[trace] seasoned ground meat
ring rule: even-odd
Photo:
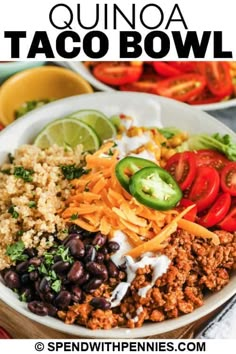
[[[140,297],[137,290],[151,283],[152,269],[150,265],[138,270],[136,276],[131,285],[126,296],[118,307],[104,311],[96,309],[89,305],[91,298],[91,294],[87,297],[84,304],[76,304],[70,307],[70,310],[66,312],[60,311],[59,317],[67,323],[71,323],[75,322],[92,329],[108,329],[113,327],[122,326],[132,328],[142,326],[144,321],[160,322],[170,318],[175,318],[184,314],[190,313],[203,304],[205,293],[209,291],[213,292],[218,291],[229,282],[230,271],[236,268],[236,235],[223,231],[216,231],[220,240],[220,245],[216,246],[209,240],[198,238],[182,230],[179,230],[169,238],[168,246],[161,252],[171,260],[171,264],[165,274],[157,280],[154,286],[147,292],[146,297]],[[115,285],[110,280],[110,284],[103,284],[96,292],[95,296],[102,296],[108,299]]]

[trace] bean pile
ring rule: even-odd
[[[112,241],[108,241],[106,237],[100,233],[94,234],[82,230],[75,225],[70,225],[68,237],[62,242],[58,240],[57,243],[40,257],[37,254],[36,249],[25,249],[23,255],[26,260],[16,262],[16,265],[1,273],[5,282],[6,286],[12,289],[19,294],[20,300],[28,303],[28,307],[30,311],[38,315],[43,316],[48,315],[56,318],[58,310],[67,310],[69,306],[75,303],[82,303],[87,294],[91,294],[110,278],[118,278],[120,269],[110,259],[111,254],[115,253],[119,248],[119,244]],[[101,297],[93,297],[90,303],[94,308],[106,310],[110,308],[110,302]],[[120,267],[124,272],[124,266]]]

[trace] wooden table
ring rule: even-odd
[[[0,300],[0,326],[3,326],[11,335],[15,339],[48,339],[52,338],[59,339],[65,339],[72,338],[70,335],[59,332],[39,324],[19,314],[15,311],[2,302]],[[207,322],[211,320],[219,310],[201,319],[190,325],[181,328],[152,338],[163,338],[167,339],[182,338],[193,338]]]

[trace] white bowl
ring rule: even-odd
[[[186,130],[190,133],[207,133],[211,134],[217,132],[224,134],[229,134],[236,138],[236,135],[228,128],[218,121],[207,114],[185,104],[179,103],[175,101],[153,95],[141,93],[110,92],[112,93],[99,93],[82,95],[64,99],[49,104],[39,109],[16,121],[0,133],[0,164],[6,157],[7,153],[12,152],[19,146],[24,143],[30,143],[41,129],[49,122],[80,109],[96,109],[101,111],[108,115],[120,113],[125,113],[130,114],[137,118],[138,122],[147,125],[149,121],[155,120],[159,125],[161,121],[164,126],[175,126],[181,129]],[[18,300],[16,294],[9,289],[0,281],[0,298],[17,311],[29,318],[54,329],[71,334],[72,336],[100,338],[138,338],[155,335],[173,330],[197,320],[206,315],[218,307],[230,298],[236,291],[236,274],[234,272],[228,285],[218,293],[210,294],[205,300],[205,304],[190,314],[184,315],[176,319],[172,319],[159,323],[149,323],[140,328],[134,329],[129,329],[119,328],[108,330],[92,330],[76,325],[67,325],[59,320],[49,317],[39,317],[28,311],[26,305]]]
[[[81,62],[67,62],[67,66],[71,68],[73,70],[78,73],[85,79],[95,88],[99,90],[108,92],[112,91],[116,91],[116,90],[96,79],[89,69]],[[194,105],[194,107],[198,108],[198,109],[207,111],[216,110],[220,110],[235,106],[236,106],[236,98],[235,98],[228,100],[214,103],[199,105]]]

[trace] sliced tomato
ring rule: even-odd
[[[121,91],[131,91],[146,92],[150,93],[157,88],[158,79],[157,75],[153,74],[145,74],[144,76],[143,74],[140,80],[129,84],[121,85],[120,88]]]
[[[175,62],[177,61],[172,61],[167,63],[180,71],[180,72],[185,73],[196,72],[197,70],[196,62],[186,61],[181,61]]]
[[[0,339],[11,339],[12,338],[6,330],[5,332],[5,328],[4,330],[0,325]]]
[[[178,69],[174,67],[168,63],[164,62],[153,62],[153,66],[157,73],[165,77],[172,77],[176,76],[181,75],[182,72]]]
[[[230,208],[231,202],[231,197],[229,193],[223,193],[219,195],[214,203],[207,213],[203,217],[199,218],[198,223],[205,227],[212,227],[214,226],[224,219],[224,218],[227,214]]]
[[[234,206],[222,221],[219,223],[219,227],[223,230],[230,232],[235,232],[236,230],[236,206]]]
[[[204,166],[209,166],[214,168],[219,171],[221,171],[224,167],[226,165],[229,163],[229,160],[222,154],[216,151],[208,149],[204,149],[202,150],[198,150],[196,153],[196,163],[197,167]]]
[[[218,62],[206,62],[201,64],[205,73],[206,81],[207,81],[207,85],[212,94],[218,96],[223,97],[231,95],[233,91],[232,79],[230,73],[230,69],[228,63],[224,62]]]
[[[207,166],[202,166],[197,168],[196,176],[191,187],[189,195],[189,199],[195,203],[196,203],[198,212],[200,212],[208,208],[215,200],[218,194],[220,185],[220,178],[218,172],[214,168]]]
[[[177,153],[170,158],[167,162],[166,169],[175,179],[183,191],[189,187],[192,183],[195,177],[196,171],[196,163],[195,154],[192,152],[185,152],[181,153]]]
[[[184,215],[184,219],[194,222],[196,218],[197,212],[197,208],[196,206],[192,208],[188,213]],[[180,202],[178,208],[181,211],[185,209],[190,206],[194,205],[196,203],[194,203],[188,199],[183,198]]]
[[[224,192],[229,192],[231,196],[236,196],[236,162],[228,162],[230,163],[226,164],[221,173],[221,187]]]
[[[4,127],[0,122],[0,131],[4,129]]]
[[[186,74],[172,78],[163,80],[159,82],[155,93],[159,95],[171,98],[181,101],[188,101],[202,92],[206,84],[206,80],[202,75],[196,74]]]
[[[110,62],[106,62],[108,63],[103,63],[96,65],[93,69],[93,73],[96,78],[106,84],[115,86],[119,86],[125,84],[131,83],[136,81],[139,80],[143,70],[143,66],[141,65],[132,65],[127,62],[128,63]]]
[[[195,105],[199,105],[215,103],[221,101],[223,98],[219,96],[213,95],[209,90],[206,86],[203,91],[195,97],[187,102],[190,104]]]

